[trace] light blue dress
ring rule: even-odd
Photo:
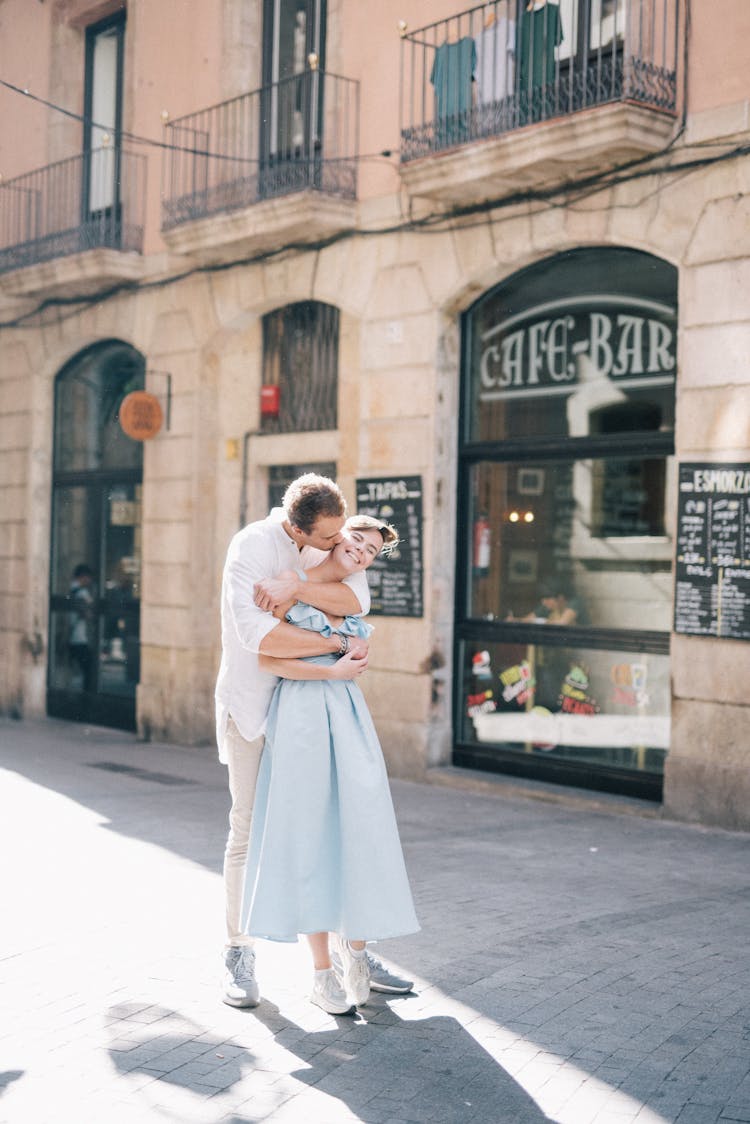
[[[353,680],[282,681],[277,684],[270,706],[256,792],[245,877],[241,921],[243,931],[256,937],[294,942],[299,934],[332,931],[354,940],[374,940],[408,934],[419,930],[405,867],[381,748],[362,692]],[[330,636],[334,630],[323,613],[299,602],[286,617],[292,624]],[[351,615],[334,631],[366,639],[372,629],[359,618]],[[310,657],[310,663],[333,664],[336,656]]]

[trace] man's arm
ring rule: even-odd
[[[268,573],[272,560],[267,558],[260,543],[246,540],[234,543],[230,549],[224,576],[227,604],[232,623],[242,646],[250,651],[280,657],[301,657],[337,653],[339,649],[338,637],[325,637],[318,633],[300,629],[276,618],[256,606],[253,600],[253,587]]]
[[[293,571],[286,571],[274,578],[261,580],[255,584],[255,604],[260,608],[272,612],[279,604],[301,600],[329,615],[341,617],[369,613],[370,603],[369,590],[364,573],[358,573],[343,582],[321,582],[303,578]]]

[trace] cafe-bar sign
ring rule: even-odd
[[[600,293],[547,302],[496,323],[482,332],[479,365],[479,400],[484,401],[509,397],[526,397],[536,394],[569,393],[584,381],[606,379],[623,386],[664,385],[674,382],[676,362],[675,310],[662,302],[619,295],[604,295]]]

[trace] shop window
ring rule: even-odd
[[[262,433],[278,433],[331,430],[337,426],[339,312],[335,307],[314,301],[306,301],[289,305],[268,314],[263,319],[263,385],[279,387],[279,416],[262,418]]]
[[[643,253],[622,249],[589,248],[559,255],[518,274],[481,299],[465,317],[463,396],[459,458],[459,509],[464,520],[459,538],[455,716],[456,762],[658,797],[663,760],[669,743],[669,639],[672,621],[675,472],[673,457],[676,360],[676,271],[667,263]]]

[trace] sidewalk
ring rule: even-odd
[[[263,1001],[257,1010],[235,1011],[218,1001],[222,931],[221,863],[228,806],[225,773],[211,750],[140,744],[124,733],[52,721],[15,723],[0,718],[3,884],[0,936],[0,1124],[247,1124],[261,1120],[282,1124],[433,1124],[726,1124],[750,1121],[750,837],[637,816],[572,793],[570,803],[450,786],[393,782],[393,791],[422,932],[376,950],[417,983],[410,997],[375,996],[355,1019],[329,1017],[308,1002],[309,958],[304,946],[260,945],[259,972]]]

